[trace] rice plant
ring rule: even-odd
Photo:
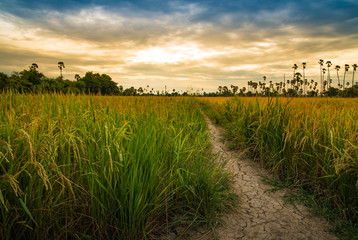
[[[154,237],[165,233],[175,226],[183,224],[192,225],[199,224],[214,225],[222,212],[232,208],[236,198],[230,190],[229,175],[223,171],[223,166],[215,161],[215,157],[209,151],[207,131],[204,119],[195,101],[188,99],[179,99],[160,98],[81,96],[54,94],[24,95],[9,92],[0,94],[0,239],[66,239],[70,238],[107,239],[141,239]]]
[[[228,137],[239,147],[249,149],[251,156],[283,181],[299,185],[307,192],[314,195],[317,201],[326,204],[334,214],[335,218],[339,218],[354,224],[358,222],[358,102],[354,100],[338,99],[324,99],[248,98],[228,98],[206,99],[202,98],[201,101],[207,113],[226,127]]]

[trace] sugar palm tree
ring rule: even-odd
[[[303,82],[304,86],[304,95],[306,95],[306,86],[309,85],[308,80],[305,78]]]
[[[339,74],[340,66],[338,65],[336,65],[335,68],[337,72],[338,86],[340,89],[340,83]]]
[[[327,76],[327,80],[329,84],[329,89],[331,86],[330,82],[331,84],[330,72],[330,68],[332,65],[331,61],[327,61],[326,63],[327,65],[327,69],[328,73]]]
[[[358,65],[356,64],[354,64],[352,65],[353,69],[352,83],[352,88],[354,85],[354,76],[355,72],[357,69]]]
[[[80,79],[80,75],[79,74],[75,74],[74,78],[78,81]]]
[[[38,69],[38,65],[36,63],[32,63],[31,67],[30,68],[34,70]]]
[[[345,85],[345,80],[346,74],[348,71],[350,67],[349,64],[345,64],[345,69],[343,83],[343,88],[344,90],[346,83]]]
[[[320,75],[321,89],[321,95],[322,97],[323,90],[323,86],[322,71],[322,67],[324,63],[324,60],[322,59],[321,58],[318,62],[320,66]]]
[[[324,67],[322,70],[323,78],[323,93],[325,90],[325,88],[327,84],[327,82],[325,79],[324,81],[325,77],[326,70]]]
[[[304,62],[302,63],[303,73],[303,79],[305,82],[305,76],[306,62]],[[304,86],[304,91],[303,92],[305,96],[306,88],[306,83]]]
[[[298,65],[296,64],[294,64],[292,68],[294,69],[293,74],[293,78],[295,78],[295,72],[298,68]]]
[[[62,73],[62,69],[66,67],[65,66],[63,62],[58,62],[58,67],[60,70],[60,74],[61,80],[63,78]]]

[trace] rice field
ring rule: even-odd
[[[230,190],[230,182],[229,175],[223,171],[223,166],[215,161],[216,156],[210,154],[206,124],[198,106],[198,102],[191,98],[83,96],[53,94],[23,95],[9,92],[0,94],[0,239],[144,239],[153,238],[168,231],[173,227],[180,225],[191,227],[204,224],[210,227],[214,226],[221,213],[232,208],[236,197]]]
[[[358,212],[358,101],[354,99],[300,98],[291,99],[285,98],[201,98],[200,100],[207,114],[218,123],[225,126],[228,138],[234,142],[234,146],[246,150],[248,154],[277,177],[284,182],[301,187],[307,194],[312,196],[317,205],[324,205],[333,216],[348,222],[357,228]],[[329,219],[333,222],[337,219]]]
[[[166,233],[177,226],[194,227],[201,225],[213,227],[225,211],[232,210],[238,197],[230,190],[230,176],[224,170],[224,163],[218,163],[210,150],[207,128],[202,110],[213,119],[227,129],[227,136],[236,147],[246,150],[254,159],[285,183],[297,185],[313,196],[317,204],[323,204],[335,213],[334,218],[338,217],[353,224],[358,224],[358,102],[352,99],[270,98],[242,98],[140,97],[97,96],[49,94],[27,95],[9,92],[0,94],[0,239],[151,239]]]

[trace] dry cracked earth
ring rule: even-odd
[[[333,239],[337,239],[330,231],[330,226],[325,220],[313,215],[303,206],[297,203],[296,208],[291,204],[285,204],[283,196],[286,190],[282,190],[271,192],[272,186],[262,182],[262,175],[269,175],[266,171],[258,166],[252,161],[245,158],[242,153],[235,150],[229,150],[226,146],[222,134],[222,129],[214,125],[207,117],[207,122],[211,137],[210,136],[214,152],[221,154],[221,159],[229,162],[226,166],[227,170],[231,172],[234,182],[234,189],[240,197],[239,211],[228,214],[223,217],[223,223],[215,229],[215,233],[211,232],[190,232],[178,237],[173,234],[167,235],[166,239],[217,239],[224,240],[247,239],[293,239],[323,239],[328,240]]]

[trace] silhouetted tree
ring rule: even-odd
[[[323,86],[322,71],[322,67],[324,63],[324,60],[322,59],[321,58],[318,62],[320,66],[320,75],[321,89],[321,97],[323,93]]]
[[[74,78],[75,78],[76,81],[79,81],[81,77],[80,76],[79,74],[75,74]]]
[[[327,76],[327,80],[329,85],[327,86],[330,87],[331,87],[331,83],[330,72],[330,68],[332,65],[331,61],[328,61],[326,62],[327,66],[327,73],[328,71]]]
[[[341,86],[339,76],[339,71],[341,67],[338,65],[336,65],[335,67],[337,74],[338,85],[339,89]]]
[[[60,76],[62,80],[63,78],[62,73],[62,69],[65,68],[64,62],[58,62],[58,67],[60,70]]]
[[[345,64],[345,69],[343,81],[343,90],[345,87],[346,83],[345,82],[346,74],[348,71],[350,67],[349,64]],[[347,86],[349,85],[348,83]]]
[[[304,81],[304,96],[306,92],[306,81],[305,76],[306,62],[302,62],[303,77]]]
[[[354,85],[354,75],[357,69],[358,65],[356,64],[354,64],[352,65],[353,69],[352,82],[352,88]]]

